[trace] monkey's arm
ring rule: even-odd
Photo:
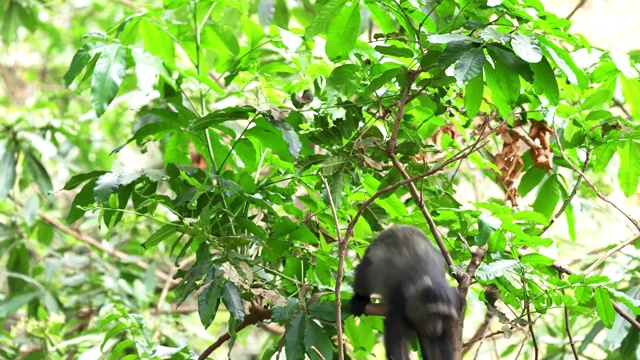
[[[355,276],[353,285],[354,295],[351,300],[351,313],[355,316],[362,316],[365,312],[366,306],[371,303],[371,296],[372,292],[369,285],[368,275],[372,262],[370,258],[365,255],[361,263],[355,268]]]

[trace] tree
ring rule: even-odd
[[[425,230],[441,250],[460,293],[467,299],[467,310],[459,315],[456,351],[458,355],[485,352],[487,339],[506,338],[495,347],[503,357],[522,354],[527,358],[588,356],[627,359],[640,354],[640,298],[637,256],[620,254],[640,237],[639,221],[603,190],[608,172],[617,171],[615,186],[628,198],[637,192],[640,168],[635,158],[639,152],[640,87],[636,57],[620,58],[591,47],[585,38],[568,33],[570,22],[545,11],[540,1],[427,1],[423,3],[385,0],[363,2],[340,0],[292,3],[266,0],[255,2],[166,1],[161,5],[121,10],[105,5],[105,21],[124,11],[116,22],[83,36],[62,80],[80,95],[67,100],[83,108],[89,104],[95,115],[70,130],[59,125],[5,120],[1,160],[0,197],[9,199],[5,208],[26,213],[18,222],[5,215],[2,229],[9,279],[0,316],[10,325],[23,316],[41,321],[29,335],[39,345],[31,354],[63,357],[59,348],[117,358],[187,358],[194,349],[179,338],[181,318],[162,319],[176,330],[150,325],[164,311],[195,303],[201,324],[207,330],[225,309],[227,333],[198,350],[201,360],[226,343],[231,350],[244,328],[265,323],[278,323],[260,356],[266,360],[277,354],[290,359],[365,358],[374,351],[382,328],[380,316],[366,316],[357,321],[347,312],[352,270],[371,239],[389,224],[412,224]],[[579,214],[576,198],[591,203],[606,203],[633,228],[629,240],[617,240],[588,254],[563,253],[563,244],[583,244],[577,219],[599,213]],[[54,188],[44,154],[33,134],[53,145],[57,154],[70,146],[86,166],[74,172],[62,189],[75,191],[64,225],[48,212],[37,212]],[[53,242],[60,232],[91,247],[91,255],[75,268],[57,258],[69,283],[84,270],[105,280],[82,279],[79,293],[49,284],[45,271],[56,271],[56,266],[41,266],[29,259],[46,258],[44,249],[71,255],[79,251]],[[32,31],[47,30],[30,7],[10,0],[5,6],[4,41],[20,24]],[[118,143],[111,152],[129,166],[114,167],[101,146],[94,163],[91,154],[101,139]],[[134,152],[158,154],[156,162],[132,165]],[[623,260],[624,276],[613,277],[601,265]],[[71,339],[90,332],[101,334],[99,339],[69,345]],[[61,312],[79,326],[67,329],[53,317]],[[2,355],[9,357],[26,350],[9,345]],[[370,315],[384,315],[384,306],[369,306]],[[475,335],[462,336],[475,316]],[[560,219],[567,233],[551,232]],[[487,311],[483,321],[470,309]],[[87,142],[86,133],[97,131],[98,137]],[[594,340],[601,331],[607,333],[605,342]],[[558,260],[549,255],[549,248],[559,250]],[[3,344],[15,336],[4,332]],[[598,236],[611,233],[605,226]],[[491,321],[501,323],[493,332]]]

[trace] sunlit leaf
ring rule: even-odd
[[[330,23],[327,30],[327,41],[325,46],[325,50],[328,58],[334,62],[339,62],[347,59],[355,44],[359,34],[360,20],[360,11],[359,2],[355,2],[350,6],[343,9]]]
[[[92,104],[97,116],[100,117],[106,110],[108,105],[112,102],[119,90],[125,75],[127,53],[126,48],[118,44],[109,44],[103,49],[99,56],[94,69],[91,85],[91,92]]]
[[[12,144],[5,141],[4,144],[5,144],[4,149],[0,155],[0,200],[6,198],[9,194],[12,189],[16,179],[16,155],[14,146]]]

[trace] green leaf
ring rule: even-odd
[[[521,262],[523,263],[535,265],[550,266],[555,262],[555,260],[544,255],[536,253],[530,253],[532,254],[527,254],[523,256],[522,255]]]
[[[324,301],[322,302],[318,302],[314,303],[308,307],[308,311],[311,316],[318,319],[326,321],[335,322],[336,316],[336,306],[335,302],[329,301]]]
[[[485,57],[482,47],[472,48],[462,55],[455,65],[454,71],[454,75],[458,81],[465,82],[475,77],[482,72],[482,68],[485,62]]]
[[[23,306],[31,302],[32,300],[41,295],[40,292],[30,292],[12,296],[10,296],[0,303],[0,318],[6,318],[15,313]]]
[[[63,187],[64,190],[71,190],[88,180],[94,179],[106,173],[107,171],[97,170],[92,172],[76,175],[71,177]]]
[[[305,37],[306,39],[310,39],[326,30],[328,24],[335,18],[338,13],[343,7],[347,2],[347,0],[330,0],[317,8],[316,11],[316,16],[311,25],[306,28]]]
[[[249,119],[252,115],[256,113],[256,109],[251,106],[240,106],[236,107],[231,107],[215,111],[193,121],[191,126],[191,130],[198,131],[232,120],[242,120]]]
[[[596,160],[592,161],[593,170],[599,172],[604,171],[610,162],[617,150],[617,144],[613,142],[609,142],[598,146],[593,150],[593,156]]]
[[[140,142],[144,140],[149,136],[153,136],[157,139],[162,138],[180,128],[180,124],[176,121],[165,121],[161,120],[146,124],[138,129],[130,139],[129,139],[123,144],[114,149],[111,154],[117,153],[128,144],[133,141],[137,141]]]
[[[142,245],[146,250],[147,250],[158,245],[161,241],[178,232],[178,226],[174,224],[165,224],[147,239]]]
[[[18,14],[19,10],[23,6],[19,3],[14,1],[10,1],[8,6],[4,12],[4,16],[2,22],[2,39],[5,45],[12,43],[17,33],[20,23]]]
[[[596,308],[597,313],[600,319],[606,327],[610,329],[613,325],[615,320],[615,311],[608,291],[603,287],[600,286],[595,288],[594,297]]]
[[[220,280],[215,279],[207,285],[203,291],[198,294],[198,312],[201,322],[206,330],[212,323],[217,313],[220,303],[220,299],[222,292],[222,285]]]
[[[559,90],[556,78],[554,72],[546,58],[543,58],[540,62],[531,64],[530,65],[534,73],[534,77],[533,84],[535,89],[538,94],[544,94],[552,105],[557,105],[559,101]]]
[[[220,24],[208,24],[203,30],[201,42],[203,47],[213,50],[220,54],[229,55],[237,55],[239,51],[239,47],[238,40],[230,29]]]
[[[578,84],[581,89],[584,90],[588,87],[588,81],[583,72],[575,63],[569,53],[544,37],[540,35],[536,37],[542,46],[543,51],[547,56],[552,58],[556,64],[567,77],[570,82],[574,84]]]
[[[333,347],[331,339],[319,325],[311,319],[305,318],[304,344],[306,349],[306,352],[310,359],[314,360],[331,359],[333,358]],[[318,351],[322,356],[323,357],[318,356]]]
[[[620,165],[618,175],[618,179],[621,188],[626,197],[630,197],[635,194],[636,190],[638,187],[640,175],[640,162],[637,160],[640,153],[640,144],[635,141],[631,140],[629,141],[625,141],[623,147],[618,149],[618,154],[620,157]]]
[[[169,62],[173,62],[175,57],[175,47],[174,42],[170,35],[162,29],[160,27],[157,23],[150,21],[150,19],[142,18],[139,24],[139,32],[142,39],[144,49],[151,54],[156,56],[165,61]]]
[[[498,59],[515,73],[523,77],[527,82],[532,83],[534,80],[534,75],[531,69],[531,65],[520,58],[510,49],[500,44],[488,44],[487,49],[488,53],[494,61]]]
[[[247,45],[251,48],[255,48],[259,45],[261,40],[265,37],[265,33],[261,26],[253,21],[248,16],[243,16],[241,19],[241,25],[243,32],[247,37]]]
[[[623,76],[619,77],[622,90],[625,101],[630,105],[631,112],[633,119],[637,121],[640,117],[640,83],[637,78],[630,79],[626,77]]]
[[[489,253],[495,253],[497,252],[501,253],[505,251],[507,243],[507,240],[504,234],[504,232],[496,232],[489,238],[488,245],[488,249]]]
[[[132,349],[134,346],[134,341],[130,339],[124,339],[116,345],[113,349],[110,354],[110,358],[108,359],[121,359],[125,356],[124,351],[131,347]]]
[[[87,211],[81,208],[85,207],[94,203],[95,199],[94,200],[93,190],[97,179],[93,179],[89,181],[75,197],[71,205],[67,219],[67,223],[71,224],[82,217],[85,213]]]
[[[368,98],[371,94],[390,82],[401,72],[401,68],[393,68],[387,70],[377,77],[373,79],[370,83],[365,89],[363,93],[363,98]]]
[[[6,145],[4,150],[0,156],[0,200],[6,198],[12,189],[16,179],[16,156],[15,149],[12,143],[8,141]]]
[[[513,219],[516,220],[531,222],[544,225],[548,225],[550,220],[543,215],[537,212],[529,210],[523,210],[519,211],[513,215]]]
[[[581,107],[584,110],[590,109],[594,107],[600,107],[603,105],[607,105],[612,99],[615,89],[617,81],[615,77],[608,80],[601,84],[595,92],[587,97],[584,101]]]
[[[532,36],[522,34],[518,32],[518,33],[513,36],[511,41],[511,45],[515,53],[521,58],[526,61],[530,63],[538,63],[543,58],[542,50],[540,47],[536,38]]]
[[[287,29],[289,25],[290,19],[289,11],[286,0],[275,0],[275,4],[273,12],[273,18],[272,25],[285,29]]]
[[[533,204],[533,210],[542,214],[549,218],[551,218],[556,207],[560,200],[561,190],[562,185],[558,179],[557,175],[554,175],[547,178],[547,179],[541,187]]]
[[[358,66],[354,64],[346,64],[337,67],[332,71],[327,80],[327,89],[337,93],[341,92],[350,93],[356,90],[359,86]]]
[[[464,100],[465,107],[466,111],[466,115],[468,118],[472,118],[478,113],[483,100],[484,86],[484,79],[482,71],[482,67],[479,73],[468,81],[465,87]]]
[[[517,261],[513,260],[499,260],[492,263],[486,264],[482,264],[478,269],[476,274],[481,280],[486,281],[492,280],[499,277],[514,273],[515,270],[521,266]]]
[[[6,270],[18,274],[25,275],[23,276],[9,276],[5,283],[8,285],[8,295],[16,295],[24,292],[30,288],[29,282],[33,279],[29,276],[31,265],[31,259],[30,252],[24,244],[23,242],[18,243],[10,249],[6,263]]]
[[[365,2],[365,4],[370,11],[373,21],[379,26],[383,33],[387,34],[392,32],[396,30],[397,25],[393,18],[389,14],[386,10],[382,9],[378,3],[369,3]]]
[[[305,335],[305,320],[302,313],[298,313],[288,325],[285,336],[285,352],[287,360],[303,360],[305,356],[305,345],[304,341]]]
[[[99,56],[94,69],[91,85],[91,96],[93,108],[99,118],[106,110],[117,94],[124,78],[126,69],[127,53],[126,48],[119,44],[110,44],[105,47]]]
[[[522,177],[521,181],[518,187],[518,192],[522,198],[525,196],[532,190],[540,184],[546,175],[546,169],[542,168],[538,168],[532,165],[525,173]]]
[[[468,41],[453,41],[455,42],[448,43],[447,46],[443,52],[439,57],[437,63],[438,66],[445,69],[449,67],[452,64],[458,61],[459,58],[470,50],[474,48],[479,48],[478,44]]]
[[[284,139],[288,146],[289,153],[295,158],[299,158],[298,157],[302,148],[302,143],[301,143],[298,135],[291,125],[283,121],[269,121],[273,126],[281,131],[283,139]]]
[[[601,83],[609,79],[617,77],[620,73],[614,62],[610,61],[599,64],[591,74],[592,83]]]
[[[31,174],[43,195],[48,196],[52,193],[52,183],[48,173],[40,161],[36,158],[33,155],[29,150],[25,149],[24,152],[26,165],[28,170]]]
[[[85,44],[84,46],[77,50],[73,57],[69,68],[63,77],[64,82],[65,86],[69,86],[78,75],[79,75],[89,62],[91,58],[90,51],[96,46],[93,44]]]
[[[519,76],[514,72],[500,60],[496,58],[494,61],[495,69],[487,62],[485,66],[485,70],[487,86],[491,91],[492,99],[501,115],[505,118],[507,118],[515,105],[520,94],[520,83]]]
[[[413,58],[415,55],[413,51],[410,48],[393,45],[383,46],[385,45],[378,45],[373,49],[378,52],[385,55],[404,58]]]
[[[238,322],[242,322],[245,316],[244,311],[244,305],[240,294],[237,287],[233,282],[227,281],[224,285],[222,289],[222,296],[221,294],[222,301],[229,312],[234,319]]]
[[[103,342],[101,343],[100,350],[103,351],[105,346],[109,340],[115,336],[117,334],[129,328],[125,323],[118,323],[113,327],[105,334]]]
[[[478,219],[478,233],[475,237],[476,245],[479,246],[484,246],[488,241],[491,236],[500,228],[501,222],[499,219],[488,215],[482,214]]]
[[[276,322],[281,324],[285,323],[296,313],[300,310],[300,304],[298,298],[287,298],[287,304],[283,306],[278,306],[274,307],[272,315],[272,320]]]
[[[328,58],[335,63],[348,59],[348,57],[355,45],[359,34],[360,22],[360,11],[359,2],[355,1],[351,6],[344,9],[332,20],[327,30],[327,40],[325,50]]]

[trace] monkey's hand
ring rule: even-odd
[[[357,317],[364,315],[366,306],[367,305],[371,303],[371,298],[370,296],[366,296],[355,294],[354,295],[351,300],[351,313],[355,316],[359,316]]]

